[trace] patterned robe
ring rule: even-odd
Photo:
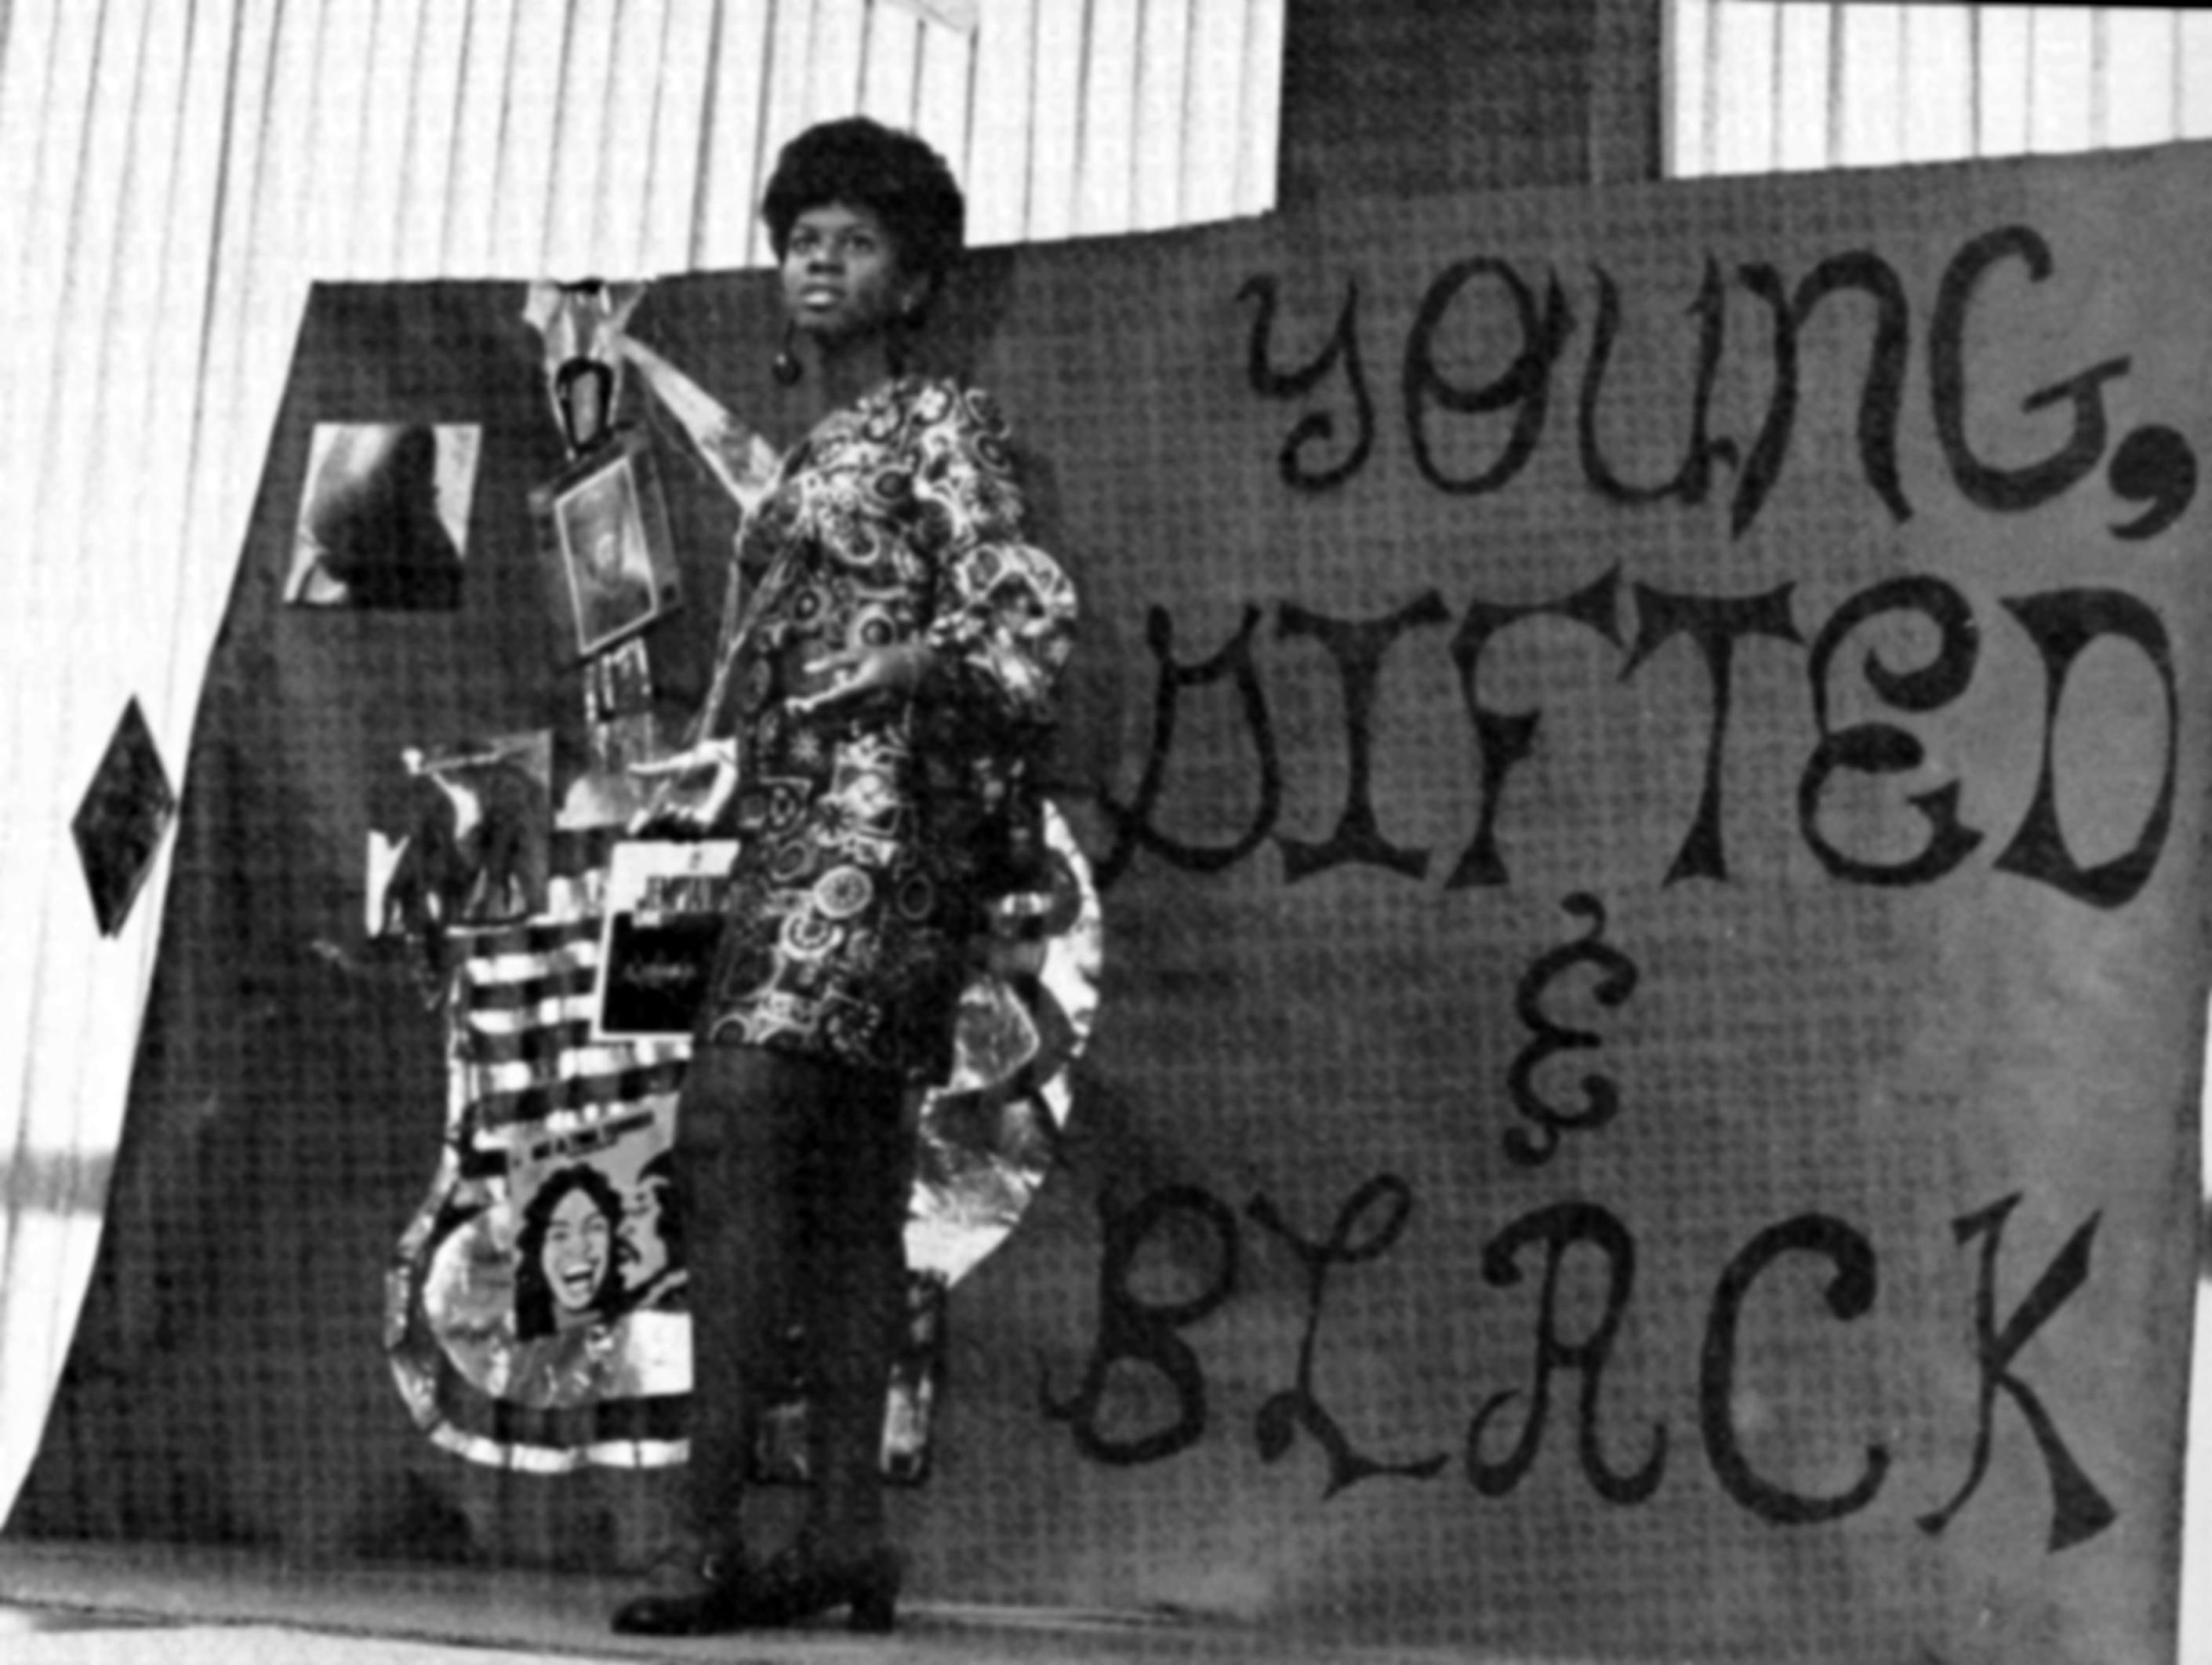
[[[945,380],[906,376],[825,419],[784,461],[774,487],[737,534],[738,570],[760,573],[746,617],[726,623],[718,679],[728,709],[706,714],[714,731],[736,734],[740,769],[734,813],[741,845],[701,1035],[707,1041],[770,1046],[933,1083],[948,1069],[956,1006],[990,901],[1013,884],[1036,808],[1029,775],[1051,720],[1054,686],[1071,643],[1076,597],[1057,563],[1022,539],[1023,508],[1000,419],[987,396]],[[812,717],[793,714],[786,702],[819,687],[807,667],[830,651],[921,639],[935,648],[933,668],[918,690]]]

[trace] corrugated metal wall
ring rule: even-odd
[[[2097,149],[2212,136],[2212,12],[2177,9],[2000,4],[1877,3],[1852,0],[1668,0],[1667,171],[1670,177],[1886,164]]]
[[[380,5],[369,51],[456,65],[465,90],[426,77],[414,96],[434,113],[459,112],[422,148],[428,175],[441,145],[452,158],[445,177],[419,181],[434,197],[447,180],[492,182],[489,215],[462,215],[451,230],[447,270],[513,270],[526,224],[543,220],[543,240],[527,270],[645,271],[756,264],[767,255],[752,210],[780,145],[813,120],[859,111],[921,133],[945,155],[970,194],[974,241],[1001,243],[1146,229],[1262,212],[1273,204],[1283,0],[980,0],[978,27],[964,32],[884,0],[574,0],[558,7],[480,0],[459,24],[445,10]]]

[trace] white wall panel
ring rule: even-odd
[[[1241,76],[1224,75],[1213,91],[1235,106],[1237,162],[1235,213],[1248,214],[1273,204],[1281,121],[1280,76],[1286,21],[1283,0],[1245,0],[1244,52]],[[1228,0],[1208,0],[1208,3],[1228,3]]]
[[[923,25],[919,29],[918,61],[911,127],[941,152],[963,183],[970,177],[969,148],[975,93],[975,37],[939,26]],[[879,8],[879,15],[887,17],[896,15],[889,8]]]
[[[2186,138],[2212,137],[2212,12],[2196,10],[2176,16],[2175,44],[2172,48],[2178,125],[2180,136]]]
[[[1008,4],[993,10],[990,28],[977,30],[975,80],[990,94],[971,100],[969,125],[969,160],[965,179],[969,197],[969,236],[980,245],[1018,241],[1027,230],[1036,80],[1035,46],[1038,26],[1033,6]]]
[[[1976,128],[1972,93],[1976,74],[1972,10],[1962,5],[1908,7],[1899,17],[1898,155],[1900,160],[1948,161],[1974,155]]]
[[[2158,143],[2179,137],[2177,67],[2179,62],[2179,19],[2170,12],[2109,9],[2100,20],[2106,39],[2102,83],[2105,90],[2102,144],[2126,146]]]
[[[1028,103],[1027,149],[1030,163],[1023,235],[1046,241],[1072,235],[1075,231],[1085,110],[1088,47],[1087,4],[1040,5],[1032,12],[1032,80]],[[996,100],[986,99],[985,108],[994,108]]]
[[[1977,112],[1977,154],[1985,155],[2017,155],[2031,149],[2033,88],[2029,72],[2033,16],[2026,7],[1982,8],[1976,18],[1976,58],[1972,93]]]

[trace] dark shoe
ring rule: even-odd
[[[694,1636],[726,1633],[744,1626],[757,1575],[739,1557],[709,1554],[702,1560],[687,1588],[674,1592],[656,1592],[635,1598],[617,1610],[611,1629],[621,1635]]]
[[[848,1627],[854,1632],[881,1633],[892,1630],[904,1561],[897,1551],[885,1545],[851,1558],[834,1558],[801,1544],[780,1553],[748,1581],[740,1623],[746,1628],[779,1628],[842,1607],[848,1608]]]

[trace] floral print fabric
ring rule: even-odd
[[[932,1083],[941,1079],[951,1057],[954,1013],[988,902],[1012,884],[1035,818],[1029,772],[1052,719],[1054,687],[1071,644],[1076,598],[1059,565],[1022,538],[1023,506],[1000,419],[987,396],[945,380],[897,380],[823,422],[786,460],[775,487],[738,531],[738,568],[761,574],[748,618],[726,625],[720,677],[733,710],[708,714],[716,730],[736,734],[739,761],[735,830],[741,842],[702,1037],[714,1042],[774,1046]],[[816,691],[808,667],[829,652],[920,640],[935,648],[931,671],[915,692],[811,717],[790,710],[791,698]]]

